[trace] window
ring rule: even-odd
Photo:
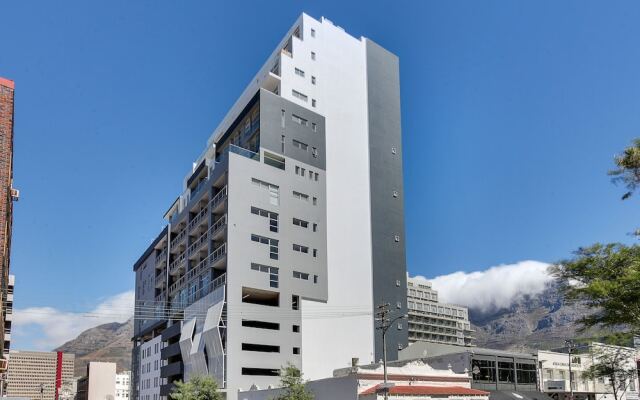
[[[316,284],[318,283],[318,275],[314,275],[313,281],[315,285]]]
[[[312,130],[313,132],[317,132],[317,125],[316,123],[312,123]]]
[[[306,171],[305,168],[304,168],[297,166],[295,168],[295,174],[304,177]]]
[[[311,28],[310,34],[311,32],[311,37],[316,37],[316,33],[315,29]]]
[[[292,89],[292,93],[293,97],[295,97],[306,102],[307,100],[308,102],[308,96],[302,93]]]
[[[298,68],[295,68],[295,74],[299,76],[303,77],[305,76],[305,72],[302,70]]]
[[[258,215],[264,217],[269,218],[269,223],[271,233],[272,232],[278,232],[278,213],[273,212],[265,210],[255,207],[251,206],[251,213],[255,215]]]
[[[309,179],[312,180],[313,178],[313,171],[309,170]]]
[[[301,245],[293,243],[293,250],[298,252],[302,252],[303,253],[308,254],[309,250],[310,249],[306,246]]]
[[[516,370],[517,380],[518,384],[536,384],[537,380],[536,375],[536,365],[532,364],[516,363]]]
[[[312,156],[315,158],[319,157],[318,156],[318,152],[317,148],[313,147],[312,150]]]
[[[499,361],[498,364],[498,376],[499,382],[504,382],[513,383],[515,382],[514,378],[514,368],[513,362]]]
[[[299,310],[299,296],[295,295],[292,295],[292,310]]]
[[[275,185],[265,182],[255,178],[252,178],[252,184],[260,188],[268,191],[270,196],[270,203],[274,205],[279,205],[279,186]]]
[[[314,206],[317,205],[317,198],[315,197],[313,197],[313,204]]]
[[[281,111],[281,127],[284,128],[285,128],[285,111],[283,108]]]
[[[316,99],[312,99],[312,107],[316,107],[317,105]]]
[[[280,352],[280,348],[279,346],[271,345],[257,344],[247,343],[242,343],[242,351],[265,352],[278,353]]]
[[[275,239],[270,238],[254,234],[251,234],[251,239],[252,241],[260,243],[269,245],[270,251],[270,258],[276,260],[278,259],[278,245],[279,241]]]
[[[253,304],[266,306],[277,307],[279,306],[279,293],[273,291],[258,289],[246,287],[242,287],[241,298],[243,303]]]
[[[316,78],[317,77],[313,76],[311,78],[311,82],[314,86],[316,83]]]
[[[300,326],[298,325],[293,325],[292,327],[292,331],[295,333],[299,333],[300,331]]]
[[[304,194],[299,192],[293,191],[293,197],[297,199],[303,200],[304,201],[308,201],[309,197],[308,195]],[[315,197],[313,198],[315,199]],[[313,201],[315,202],[315,200]]]
[[[299,355],[300,353],[300,348],[298,347],[293,347],[293,354],[295,355]]]
[[[316,60],[316,54],[315,52],[311,52],[311,58],[312,60]]]
[[[307,151],[308,149],[308,145],[304,143],[294,139],[292,139],[293,148],[294,147],[296,147],[304,151]]]
[[[495,361],[487,360],[472,360],[472,366],[473,382],[482,382],[484,383],[489,382],[494,383],[496,382],[496,378]]]
[[[270,287],[274,288],[278,288],[278,280],[279,282],[278,276],[279,270],[277,267],[273,267],[259,264],[255,263],[251,263],[251,270],[267,273],[269,274]]]
[[[316,232],[317,230],[317,223],[313,223],[313,232]]]
[[[317,257],[317,249],[313,249],[313,257]]]
[[[266,164],[279,169],[284,170],[285,170],[285,161],[284,157],[278,156],[274,154],[265,151],[264,153],[263,162]],[[282,147],[284,148],[284,136],[282,136]],[[284,149],[283,150],[284,153]]]
[[[297,279],[308,280],[309,280],[309,274],[307,273],[302,273],[298,271],[293,271],[293,277]]]
[[[249,376],[279,376],[280,374],[280,370],[278,369],[253,368],[246,368],[244,367],[241,369],[242,375]]]
[[[308,222],[294,217],[293,220],[293,225],[295,225],[304,228],[308,228],[309,223]]]
[[[299,116],[292,114],[292,121],[304,126],[308,126],[308,120]]]

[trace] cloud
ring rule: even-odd
[[[528,295],[532,296],[541,293],[545,288],[546,284],[553,279],[547,271],[550,264],[528,260],[512,264],[493,266],[483,271],[469,272],[460,271],[430,279],[434,289],[439,292],[439,301],[462,305],[481,312],[489,312],[498,309],[508,307],[516,300]]]
[[[93,309],[88,311],[78,312],[65,311],[50,307],[33,307],[21,309],[14,309],[14,315],[12,325],[12,348],[23,350],[42,350],[49,351],[72,339],[85,330],[102,324],[114,322],[125,322],[133,315],[134,305],[134,291],[128,291],[110,297],[104,300]]]

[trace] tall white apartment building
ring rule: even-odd
[[[421,341],[451,344],[466,346],[471,346],[474,338],[469,319],[467,308],[459,305],[440,303],[438,297],[438,292],[432,288],[432,283],[421,277],[407,277],[407,284],[408,330],[408,339],[410,343]]]
[[[238,389],[263,388],[279,384],[279,369],[289,363],[300,368],[308,380],[331,376],[333,369],[350,366],[354,357],[365,364],[381,359],[382,345],[373,315],[377,304],[393,303],[399,316],[407,312],[398,57],[366,38],[354,38],[327,19],[316,20],[305,14],[300,16],[212,134],[205,149],[184,179],[184,191],[166,211],[167,225],[133,266],[136,274],[136,318],[133,357],[134,398],[148,400],[167,397],[175,380],[205,374],[215,377],[229,399],[236,399]],[[147,384],[149,345],[160,342],[160,388]],[[407,330],[400,327],[388,331],[387,342],[391,360],[407,343]]]

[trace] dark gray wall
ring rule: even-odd
[[[371,220],[372,228],[373,297],[374,311],[377,304],[390,303],[393,317],[407,313],[406,296],[406,267],[404,227],[402,157],[399,71],[399,62],[397,57],[373,42],[366,40],[369,130]],[[402,330],[397,329],[397,323],[387,331],[387,351],[389,360],[397,359],[398,345],[406,347],[408,341],[407,320],[402,320]],[[382,342],[380,330],[376,330],[375,359],[382,359]],[[399,235],[399,242],[394,238]],[[402,307],[397,308],[398,301]]]
[[[325,120],[322,116],[261,88],[260,95],[260,146],[277,154],[282,154],[282,135],[285,135],[285,147],[284,155],[324,170],[326,169]],[[291,145],[294,139],[309,145],[308,151],[304,151]],[[300,125],[292,120],[292,113],[309,121],[307,126]],[[312,146],[318,149],[318,157],[313,157],[311,151]],[[285,110],[284,123],[284,129],[282,125],[282,110]],[[317,125],[316,133],[312,131],[312,122]]]

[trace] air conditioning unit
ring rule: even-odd
[[[20,192],[18,189],[12,188],[11,189],[11,197],[13,201],[17,201],[19,200]]]

